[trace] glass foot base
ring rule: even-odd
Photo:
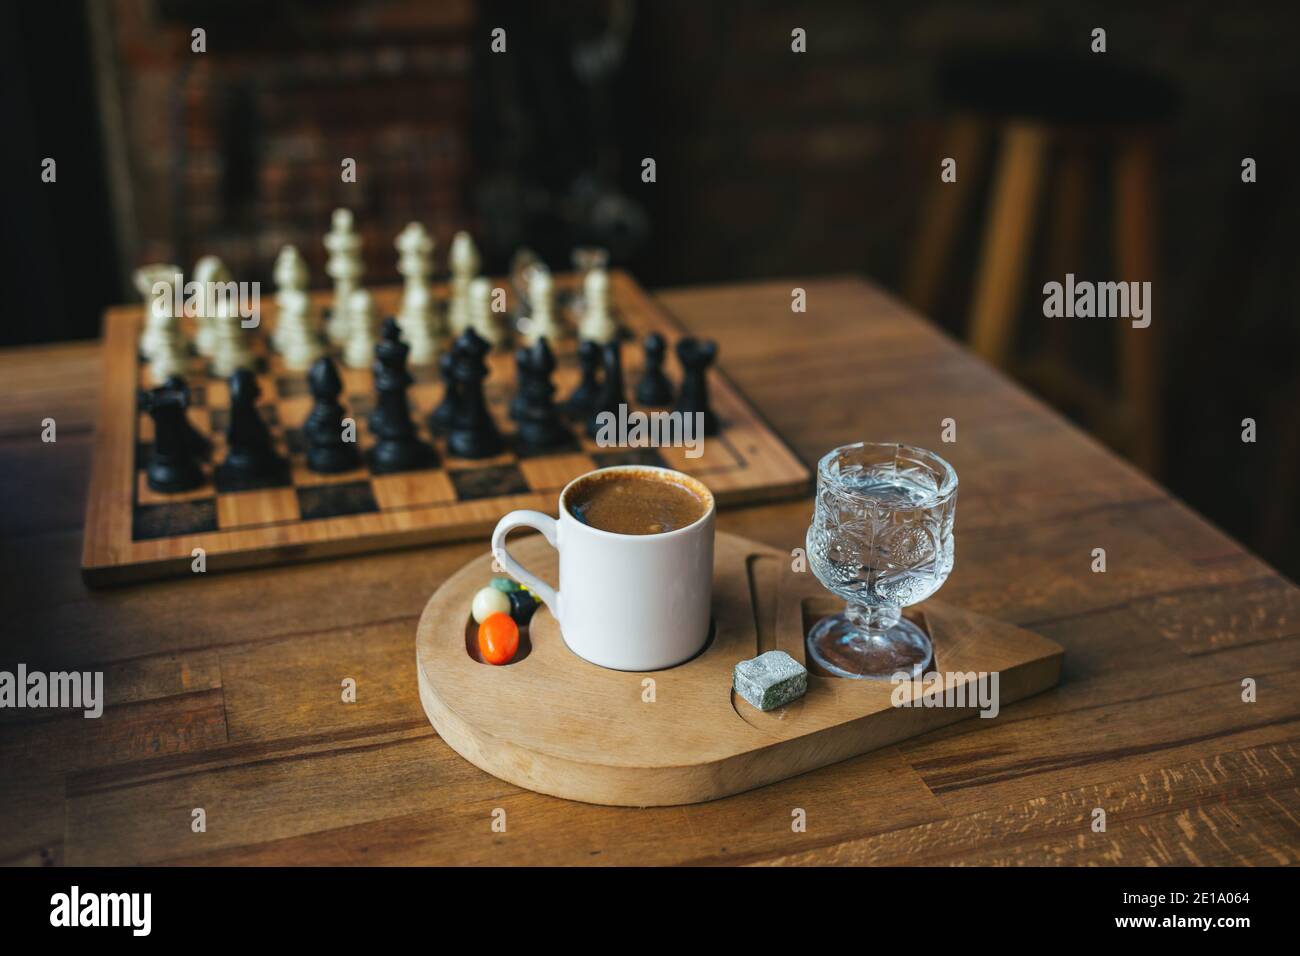
[[[830,675],[844,678],[888,680],[901,672],[915,678],[923,674],[932,661],[933,652],[931,640],[920,627],[903,617],[893,626],[881,631],[869,631],[843,613],[822,619],[811,629],[806,638],[807,657]]]

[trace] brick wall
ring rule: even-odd
[[[220,254],[240,278],[267,278],[278,247],[293,242],[305,254],[317,285],[324,281],[322,239],[333,207],[352,207],[366,241],[367,272],[395,279],[392,239],[412,217],[424,221],[444,244],[467,217],[465,202],[471,165],[468,133],[471,3],[467,0],[433,3],[405,0],[363,3],[267,4],[125,0],[112,6],[112,40],[117,60],[139,235],[135,260],[175,259],[188,268],[202,254]],[[343,183],[340,164],[346,156],[357,160],[357,183]],[[191,30],[206,29],[207,53],[191,51]]]

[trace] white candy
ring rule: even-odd
[[[476,623],[481,623],[492,614],[499,612],[509,614],[511,610],[511,603],[508,594],[488,585],[474,595],[471,609],[472,617]]]

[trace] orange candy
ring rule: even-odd
[[[483,659],[492,665],[504,665],[512,661],[519,648],[519,627],[510,615],[502,612],[497,612],[488,616],[480,623],[478,631],[478,644]]]

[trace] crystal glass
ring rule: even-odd
[[[957,478],[952,466],[931,451],[899,444],[859,443],[834,449],[819,461],[814,515],[807,534],[807,551],[812,571],[827,588],[847,602],[845,612],[820,620],[806,635],[808,657],[831,675],[852,678],[888,679],[901,671],[915,677],[925,672],[933,657],[931,641],[922,629],[901,616],[902,608],[926,600],[941,587],[953,567]]]

